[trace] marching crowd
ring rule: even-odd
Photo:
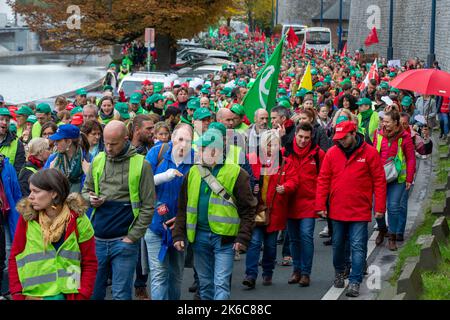
[[[241,102],[264,64],[265,51],[247,39],[206,39],[206,47],[229,50],[235,61],[200,85],[174,82],[170,87],[144,80],[141,89],[128,97],[122,92],[114,96],[119,80],[116,66],[110,65],[101,98],[90,97],[84,89],[79,89],[73,102],[61,96],[56,99],[54,110],[46,103],[11,106],[0,96],[1,231],[0,238],[0,282],[4,271],[8,273],[10,295],[16,300],[67,299],[105,299],[107,286],[111,286],[112,299],[133,299],[133,286],[136,299],[180,300],[184,267],[194,267],[193,293],[200,300],[229,299],[233,263],[245,252],[245,274],[240,276],[244,287],[255,288],[260,266],[263,286],[271,285],[277,258],[278,235],[283,235],[283,265],[292,265],[292,276],[285,282],[305,287],[311,285],[314,256],[314,231],[317,218],[327,219],[327,226],[320,235],[330,238],[335,272],[334,287],[343,288],[348,277],[347,296],[357,297],[365,273],[369,224],[374,217],[378,226],[377,246],[387,242],[388,250],[397,250],[398,242],[403,241],[407,217],[408,193],[414,181],[416,158],[427,157],[432,151],[431,132],[439,115],[442,138],[448,135],[449,99],[420,95],[390,87],[388,83],[400,73],[420,65],[415,62],[396,69],[379,62],[377,74],[362,88],[369,67],[357,57],[334,55],[323,57],[318,53],[300,54],[299,49],[287,49],[282,60],[276,104],[271,110],[258,109],[250,120]],[[298,87],[308,62],[312,64],[313,91]],[[150,295],[145,287],[150,277]]]

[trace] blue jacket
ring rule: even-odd
[[[1,173],[1,177],[4,189],[5,194],[9,203],[10,209],[8,213],[7,220],[11,237],[13,239],[19,217],[19,214],[16,209],[16,204],[22,197],[22,195],[16,172],[13,166],[9,163],[9,159],[5,158],[3,165],[3,168]]]
[[[157,199],[157,203],[162,203],[166,204],[169,210],[166,220],[169,220],[177,215],[178,201],[179,192],[180,192],[184,177],[177,177],[170,181],[159,185],[155,187]],[[167,151],[163,156],[161,164],[157,167],[158,160],[157,158],[162,145],[163,144],[158,144],[151,149],[147,154],[146,159],[151,165],[154,175],[164,172],[171,168],[176,169],[186,176],[191,167],[191,164],[186,164],[183,162],[177,167],[173,161],[171,156],[173,144],[169,141],[169,147]],[[151,225],[149,227],[153,232],[162,236],[165,230],[162,225],[164,221],[162,217],[158,215],[156,205],[155,207],[155,211]],[[194,151],[191,150],[191,160],[185,162],[193,163],[194,155]]]

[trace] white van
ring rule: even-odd
[[[300,45],[303,41],[304,37],[304,32],[307,28],[307,26],[306,25],[294,24],[283,24],[282,31],[282,35],[286,34],[289,30],[291,26],[292,27],[299,40]]]
[[[122,88],[124,91],[126,96],[128,97],[137,90],[141,90],[142,86],[142,82],[149,79],[153,83],[161,83],[165,87],[170,87],[173,82],[178,79],[178,75],[173,73],[153,72],[136,72],[125,76],[119,85],[119,92]]]

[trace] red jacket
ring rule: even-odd
[[[26,242],[26,234],[28,221],[38,219],[37,214],[31,207],[27,198],[18,203],[18,210],[21,214],[18,222],[9,260],[9,268],[8,266],[10,291],[14,300],[24,300],[25,296],[21,294],[22,288],[19,278],[17,269],[16,256],[25,250]],[[98,266],[95,248],[95,240],[93,236],[89,240],[79,244],[81,256],[81,274],[79,294],[65,294],[66,300],[89,300],[93,292],[96,276]],[[77,218],[84,210],[81,204],[84,202],[79,194],[71,194],[66,202],[71,210],[71,216],[65,234],[65,240],[74,232],[76,232],[77,222]]]
[[[290,195],[294,194],[298,185],[298,163],[292,159],[288,158],[285,158],[285,164],[282,173],[279,166],[277,173],[270,176],[267,192],[265,205],[271,209],[270,214],[270,222],[266,230],[269,233],[284,230],[286,227],[289,199]],[[260,178],[262,165],[259,158],[257,158],[256,154],[249,154],[249,162],[252,163],[252,170],[257,182]],[[280,194],[276,193],[276,187],[281,176],[279,184],[285,186],[285,194]],[[260,190],[262,190],[262,185],[260,185]]]
[[[298,187],[295,193],[290,200],[289,207],[288,218],[293,219],[318,218],[315,208],[316,190],[317,180],[323,160],[325,156],[325,152],[317,145],[311,149],[306,156],[300,157],[297,152],[297,148],[294,147],[294,154],[289,157],[294,157],[298,160],[299,170],[297,170],[298,178]],[[296,145],[295,139],[293,144]]]
[[[366,221],[370,222],[372,217],[372,209],[373,195],[375,195],[375,212],[386,212],[386,191],[387,185],[383,166],[381,163],[380,158],[376,149],[363,141],[362,145],[347,159],[345,154],[338,146],[334,146],[327,151],[322,165],[317,184],[316,205],[316,211],[327,211],[326,203],[329,195],[330,207],[328,214],[331,219],[341,221]]]
[[[416,164],[415,149],[410,133],[404,130],[394,138],[389,147],[388,143],[388,139],[386,138],[383,139],[381,145],[381,150],[380,155],[382,165],[386,164],[388,158],[397,156],[398,146],[398,140],[402,137],[402,142],[401,146],[406,162],[406,171],[407,175],[406,178],[406,182],[413,183],[416,168]],[[378,136],[377,133],[374,136],[373,145],[376,149]],[[382,130],[379,134],[383,135]]]

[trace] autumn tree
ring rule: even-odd
[[[255,31],[256,25],[263,29],[266,28],[270,28],[272,25],[272,8],[275,12],[276,0],[233,0],[228,10],[231,12],[237,12],[241,13],[246,14],[250,31]]]
[[[216,23],[231,4],[233,0],[131,0],[124,1],[112,0],[16,0],[15,2],[8,0],[14,11],[22,15],[32,31],[45,35],[44,44],[52,49],[71,48],[75,49],[101,47],[119,44],[124,44],[143,37],[145,27],[154,27],[156,32],[156,47],[158,54],[158,69],[168,69],[169,65],[175,62],[176,56],[175,48],[177,39],[184,38],[189,38],[206,29],[208,25]]]

